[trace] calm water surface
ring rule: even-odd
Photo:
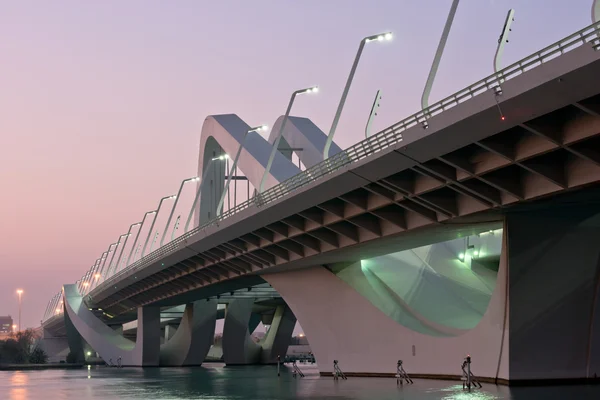
[[[335,382],[331,377],[319,377],[316,368],[303,366],[307,377],[295,380],[287,370],[278,379],[275,367],[266,366],[230,367],[210,363],[207,367],[155,369],[93,367],[79,370],[64,370],[0,372],[0,400],[22,400],[37,399],[60,400],[85,400],[90,399],[117,400],[142,399],[146,400],[187,399],[239,400],[304,399],[349,400],[406,400],[453,399],[461,400],[530,399],[600,399],[600,386],[578,386],[543,388],[512,388],[484,384],[484,389],[465,392],[459,382],[416,380],[414,385],[397,388],[395,379],[383,378],[350,378],[346,381]]]

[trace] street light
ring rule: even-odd
[[[429,97],[437,72],[445,47],[457,8],[460,0],[453,0],[438,46],[428,77],[424,90],[422,94],[421,103],[422,110],[426,110],[429,106]],[[424,125],[425,129],[428,125]]]
[[[147,248],[148,242],[153,231],[153,228],[158,218],[158,215],[160,211],[163,201],[169,199],[175,199],[177,195],[170,195],[172,196],[167,196],[160,199],[156,214],[150,227],[148,235],[145,242],[142,250],[141,257],[142,258],[144,257],[146,248]]]
[[[210,171],[212,171],[213,166],[216,161],[221,161],[226,160],[230,157],[226,154],[221,154],[221,155],[213,158],[209,161],[207,166],[203,173],[202,177],[200,181],[200,185],[198,187],[195,198],[193,202],[184,228],[184,232],[187,232],[189,227],[194,210],[199,200],[201,193]]]
[[[18,314],[18,330],[20,333],[21,329],[21,318],[22,302],[22,298],[23,290],[21,289],[17,289],[16,293],[18,294],[19,316]]]
[[[114,255],[118,242],[114,243],[110,244],[107,250],[103,255],[106,254],[106,255],[102,264],[100,268],[99,269],[99,273],[98,273],[100,277],[104,275],[104,271],[108,259],[108,255],[113,252],[113,256],[111,258],[111,262]],[[96,280],[96,285],[95,283],[94,287],[98,285],[99,281]],[[95,272],[92,277],[93,279],[96,275],[96,274]],[[110,262],[108,266],[110,269]],[[112,247],[115,246],[114,248]]]
[[[285,113],[284,118],[281,124],[277,135],[273,143],[270,155],[262,178],[258,190],[259,193],[262,193],[269,173],[276,154],[278,150],[279,143],[283,133],[285,126],[293,105],[296,96],[300,94],[309,93],[314,93],[318,92],[318,86],[314,86],[312,87],[295,91],[292,94]]]
[[[120,235],[114,249],[113,248],[113,253],[108,264],[108,268],[105,275],[105,279],[104,280],[109,277],[111,272],[114,268],[112,268],[114,258],[117,252],[117,249],[121,243],[121,239],[124,237],[128,237],[129,236],[129,233]],[[121,255],[122,253],[122,248],[120,253]]]
[[[196,182],[200,180],[198,176],[194,177],[183,180],[181,184],[177,194],[175,197],[175,201],[172,208],[171,212],[169,216],[163,232],[162,237],[159,244],[159,247],[162,247],[163,244],[165,239],[168,227],[169,227],[178,202],[185,183],[190,182]]]
[[[379,34],[365,37],[361,41],[350,72],[335,115],[323,149],[323,159],[327,159],[329,156],[329,152],[338,123],[350,88],[364,47],[366,43],[377,41],[379,42],[392,40],[393,36],[392,32],[386,32]]]
[[[600,22],[600,0],[594,0],[593,4],[592,5],[591,16],[592,14],[592,23]]]
[[[225,186],[218,204],[217,206],[216,215],[221,215],[226,193],[228,190],[233,173],[236,171],[238,161],[245,143],[246,138],[249,133],[255,131],[264,131],[268,129],[268,125],[263,125],[251,128],[246,131],[241,141],[229,172],[228,173],[228,178],[225,184]]]
[[[81,279],[80,279],[78,287],[78,289],[83,295],[83,283],[85,282],[88,275],[87,271]],[[96,271],[103,259],[101,255],[101,257],[97,259],[93,265],[91,266],[90,271]]]
[[[139,237],[147,216],[156,213],[156,209],[145,213],[141,223],[139,223],[140,226],[137,233],[133,244],[129,255],[126,262],[126,266],[130,264],[130,261],[134,251]]]
[[[119,264],[125,248],[126,246],[127,241],[131,233],[132,228],[135,226],[141,225],[142,222],[136,222],[138,223],[131,224],[129,229],[125,237],[125,241],[124,241],[122,246],[115,266],[115,270],[118,270]]]

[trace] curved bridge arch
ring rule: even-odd
[[[272,149],[272,144],[283,120],[283,116],[279,117],[275,123],[268,141],[256,132],[245,133],[252,127],[235,114],[211,115],[205,119],[201,132],[199,151],[198,176],[203,176],[213,162],[212,169],[207,177],[210,181],[201,188],[199,214],[195,221],[202,223],[209,220],[215,216],[217,204],[223,192],[226,174],[225,164],[213,159],[224,153],[234,155],[238,150],[240,143],[244,143],[237,166],[255,188],[259,186]],[[291,161],[291,152],[285,152],[284,148],[303,148],[296,154],[307,168],[322,161],[322,153],[326,138],[325,133],[321,130],[308,118],[296,117],[289,117],[287,126],[282,135],[282,150],[277,152],[268,176],[265,188],[270,188],[302,171]],[[331,149],[331,155],[342,150],[333,142]]]

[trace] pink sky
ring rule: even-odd
[[[120,234],[157,204],[158,198],[175,192],[181,180],[195,175],[200,131],[204,118],[209,114],[236,113],[249,124],[273,123],[284,111],[291,91],[318,83],[322,91],[316,96],[298,98],[293,114],[308,117],[327,132],[361,37],[391,29],[396,36],[392,43],[369,45],[365,51],[335,139],[344,148],[364,138],[364,127],[376,90],[383,89],[383,101],[373,130],[381,129],[419,110],[421,93],[451,0],[376,1],[340,0],[277,1],[273,0],[205,2],[193,1],[118,1],[87,2],[62,0],[49,2],[5,1],[0,8],[0,314],[17,315],[17,287],[23,288],[23,326],[37,326],[50,297],[63,285],[79,278]],[[504,60],[513,62],[589,24],[591,0],[490,0],[462,0],[430,100],[436,101],[492,73],[492,57],[508,8],[516,8],[516,20]]]

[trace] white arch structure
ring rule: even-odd
[[[208,353],[213,340],[218,304],[214,301],[197,301],[187,305],[180,325],[172,338],[160,345],[160,309],[155,307],[143,307],[138,309],[137,338],[135,342],[125,338],[98,318],[87,307],[77,285],[64,285],[63,292],[65,319],[71,350],[83,358],[83,339],[108,363],[135,366],[181,366],[200,365]],[[272,148],[273,136],[269,142],[256,132],[248,132],[250,126],[234,114],[208,116],[205,120],[201,131],[198,168],[198,175],[208,179],[202,186],[199,182],[199,212],[195,212],[197,224],[214,218],[219,200],[223,192],[227,171],[220,155],[234,154],[243,146],[237,165],[254,187],[259,187]],[[307,118],[289,117],[289,123],[282,134],[284,145],[304,149],[297,152],[299,158],[308,167],[319,162],[327,136]],[[249,357],[243,354],[225,354],[235,363],[241,360],[262,358],[266,362],[273,362],[276,349],[287,348],[287,344],[281,342],[280,336],[290,336],[296,319],[278,308],[276,321],[283,327],[278,335],[274,330],[264,345],[254,347],[255,356]],[[267,189],[301,172],[292,162],[290,158],[278,151],[267,179]],[[248,341],[247,327],[239,331],[231,328],[230,340],[234,342],[230,347],[245,349]],[[283,117],[276,122],[274,131],[278,131]],[[334,144],[331,152],[336,153],[341,150]],[[241,343],[236,342],[238,336],[243,339]],[[243,316],[249,318],[249,310]],[[235,314],[233,308],[229,314]],[[234,318],[229,318],[230,325]]]

